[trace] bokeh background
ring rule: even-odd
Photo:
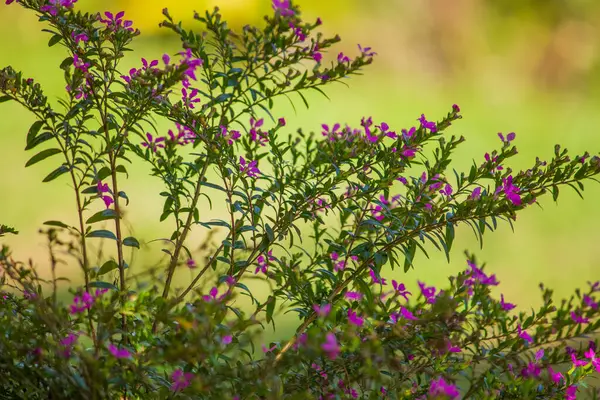
[[[336,84],[326,89],[331,101],[321,96],[309,96],[310,110],[298,105],[296,114],[285,100],[276,111],[287,118],[289,129],[319,130],[321,124],[339,122],[357,126],[362,116],[373,116],[374,121],[385,121],[395,130],[412,126],[421,113],[437,121],[456,103],[461,106],[464,118],[453,125],[448,134],[463,135],[468,139],[456,154],[455,169],[467,169],[474,159],[481,164],[485,152],[501,146],[496,133],[516,131],[519,155],[511,160],[515,169],[528,168],[536,158],[550,159],[556,142],[579,154],[588,149],[594,155],[600,151],[600,4],[597,0],[375,0],[297,0],[307,20],[323,19],[322,31],[329,36],[339,33],[343,41],[328,55],[333,58],[341,50],[351,57],[358,52],[357,43],[371,47],[379,54],[363,75],[347,81],[351,88]],[[415,289],[417,279],[436,285],[444,284],[448,276],[466,267],[463,250],[472,250],[502,282],[497,291],[525,310],[540,303],[538,284],[542,281],[563,296],[600,278],[600,184],[587,183],[583,201],[569,188],[562,190],[558,206],[548,199],[520,213],[513,233],[507,224],[487,236],[482,250],[468,227],[459,228],[450,264],[443,255],[432,251],[428,260],[420,253],[415,271],[386,273]],[[52,166],[44,162],[26,170],[23,165],[31,155],[24,151],[26,130],[35,119],[18,105],[4,102],[0,107],[0,222],[17,228],[21,235],[5,238],[18,259],[32,258],[43,274],[48,265],[44,242],[37,230],[45,220],[74,221],[73,200],[66,180],[40,183]],[[178,41],[166,30],[158,28],[162,7],[167,6],[174,18],[184,20],[189,28],[201,27],[191,19],[194,12],[219,6],[232,27],[261,22],[261,16],[271,12],[270,0],[81,0],[76,7],[88,11],[123,11],[142,32],[125,64],[138,66],[140,57],[157,58],[165,52],[178,52]],[[60,47],[47,48],[48,38],[35,16],[14,5],[0,5],[0,66],[11,65],[42,84],[51,99],[63,95],[65,84],[58,66],[65,55]],[[144,242],[167,236],[173,227],[158,222],[162,202],[158,184],[143,166],[133,167],[125,188],[131,200],[126,217],[137,237]],[[156,262],[161,253],[158,244],[148,244],[135,254],[132,270],[138,271]],[[285,336],[293,327],[294,316],[288,316],[276,336]],[[76,268],[66,264],[59,273],[80,282]],[[217,206],[203,218],[218,217],[225,210]],[[195,231],[190,240],[202,241],[202,233]],[[183,270],[177,281],[183,282],[190,277]],[[164,133],[171,127],[163,124],[158,126]]]

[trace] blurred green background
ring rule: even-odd
[[[481,164],[485,152],[501,146],[496,132],[516,132],[519,155],[511,160],[514,169],[529,168],[537,156],[549,160],[556,142],[579,154],[586,150],[596,155],[600,149],[600,36],[600,2],[593,0],[486,0],[433,0],[411,1],[389,0],[298,0],[307,21],[322,17],[322,31],[329,36],[339,33],[343,41],[328,55],[333,59],[340,50],[352,57],[357,54],[357,43],[371,47],[379,54],[363,75],[349,79],[350,88],[337,84],[326,89],[331,101],[321,96],[309,96],[310,110],[305,110],[299,101],[296,114],[285,100],[278,107],[276,114],[287,118],[289,129],[319,130],[322,123],[346,122],[357,126],[361,116],[372,116],[375,121],[387,121],[395,131],[415,125],[417,117],[424,112],[429,119],[440,120],[455,102],[461,106],[464,119],[455,123],[447,134],[463,135],[468,139],[457,152],[454,166],[459,170],[468,168],[474,159]],[[430,253],[430,260],[419,254],[416,271],[386,273],[415,288],[417,279],[438,285],[446,282],[447,276],[467,267],[462,252],[469,248],[498,275],[505,298],[525,310],[540,303],[537,285],[542,281],[563,296],[600,277],[600,247],[598,229],[600,218],[600,185],[590,182],[586,187],[584,202],[570,189],[562,190],[558,206],[546,197],[540,202],[544,209],[534,206],[519,214],[514,234],[507,224],[486,237],[482,251],[468,226],[459,230],[450,265],[442,254]],[[32,258],[44,275],[48,265],[43,239],[37,232],[43,221],[60,219],[74,222],[73,199],[65,178],[46,184],[40,183],[52,166],[44,162],[26,170],[23,165],[31,155],[24,152],[25,135],[34,118],[15,103],[3,103],[0,107],[0,221],[21,230],[19,236],[6,238],[18,259]],[[261,22],[261,16],[271,12],[270,0],[213,0],[209,1],[129,0],[79,1],[78,9],[122,11],[142,31],[125,66],[138,66],[140,57],[157,58],[164,52],[178,52],[178,43],[168,31],[158,28],[162,8],[167,6],[175,18],[185,20],[189,28],[199,27],[191,18],[194,10],[202,11],[218,5],[232,26]],[[58,65],[65,56],[64,50],[46,45],[49,38],[33,15],[14,5],[0,7],[0,66],[11,65],[42,84],[51,100],[64,94],[64,84]],[[125,187],[131,201],[126,215],[138,238],[145,242],[168,235],[173,226],[158,223],[162,202],[157,181],[149,177],[146,166],[134,166]],[[159,244],[144,245],[131,265],[138,271],[161,256]],[[59,273],[80,282],[76,267],[64,265]],[[204,219],[223,214],[224,208],[214,208]],[[200,243],[204,233],[194,230],[191,240]],[[177,281],[185,282],[189,275],[183,270]],[[171,127],[161,124],[162,135]]]

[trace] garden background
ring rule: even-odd
[[[464,119],[452,125],[447,134],[462,135],[468,139],[455,153],[454,168],[465,171],[473,162],[482,163],[484,153],[500,146],[497,132],[516,132],[519,155],[512,160],[515,168],[528,168],[536,158],[551,159],[556,142],[579,154],[587,149],[600,151],[600,2],[593,0],[516,0],[499,2],[490,0],[326,0],[296,0],[308,21],[321,17],[326,36],[338,33],[343,41],[324,57],[334,59],[340,50],[352,58],[358,52],[357,43],[372,47],[378,54],[363,76],[350,78],[349,87],[334,85],[326,89],[331,101],[318,94],[308,94],[309,111],[298,101],[295,113],[288,101],[282,100],[273,115],[286,117],[288,130],[320,131],[321,123],[358,125],[362,116],[372,116],[375,122],[386,121],[394,131],[414,126],[422,112],[431,120],[440,120],[455,102],[460,105]],[[417,279],[436,285],[443,284],[449,275],[467,267],[462,252],[469,248],[498,276],[505,299],[525,310],[540,303],[537,285],[542,281],[562,296],[600,277],[600,184],[587,184],[584,202],[570,189],[561,194],[558,206],[546,197],[540,207],[534,206],[520,213],[513,233],[508,224],[502,224],[496,233],[487,233],[482,251],[468,226],[459,227],[450,263],[429,244],[431,260],[419,253],[414,271],[385,273],[415,289]],[[26,131],[35,118],[16,103],[8,102],[0,106],[0,222],[18,228],[20,235],[2,239],[11,246],[17,259],[32,258],[42,275],[49,275],[46,247],[37,230],[45,220],[75,221],[73,199],[66,179],[41,184],[50,167],[45,162],[25,170],[24,165],[31,155],[24,151]],[[178,50],[177,39],[165,29],[158,29],[162,7],[167,6],[176,20],[183,19],[189,28],[201,26],[192,19],[194,9],[200,12],[218,5],[235,30],[245,24],[260,24],[262,15],[272,12],[269,0],[81,0],[75,7],[88,11],[122,11],[142,33],[122,70],[138,65],[140,57],[155,59]],[[41,83],[50,99],[64,95],[65,85],[59,65],[66,53],[58,47],[47,48],[48,37],[34,16],[19,7],[1,7],[0,12],[0,66],[10,65]],[[167,235],[171,227],[161,227],[158,217],[163,205],[158,182],[150,177],[147,168],[134,163],[124,187],[131,201],[125,215],[140,240],[146,242]],[[142,246],[129,263],[134,273],[156,264],[162,255],[159,241]],[[296,317],[288,314],[282,321],[275,337],[288,337]],[[63,266],[59,273],[76,282],[82,280],[76,264]],[[201,219],[219,218],[225,212],[225,204],[215,204]],[[204,227],[191,234],[189,247],[196,248],[202,243]],[[182,270],[178,274],[178,282],[187,281],[189,274]],[[159,123],[161,136],[172,126]]]

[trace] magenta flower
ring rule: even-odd
[[[587,365],[587,361],[577,359],[575,352],[572,352],[571,354],[571,358],[573,365],[575,368]]]
[[[566,394],[565,400],[576,400],[577,394],[577,386],[573,385],[571,385],[566,389],[565,396]]]
[[[331,309],[331,304],[328,303],[321,306],[317,305],[318,304],[313,305],[313,310],[321,317],[325,317],[330,313]]]
[[[529,343],[532,343],[533,341],[532,337],[525,331],[523,331],[520,324],[517,325],[518,336],[522,339]]]
[[[199,58],[195,58],[190,48],[187,48],[184,52],[177,53],[183,57],[179,65],[185,65],[186,69],[184,73],[187,78],[183,79],[182,83],[185,88],[189,87],[190,85],[189,79],[196,80],[195,69],[203,64],[203,60]]]
[[[539,377],[541,370],[540,366],[535,363],[531,362],[529,362],[526,367],[522,368],[521,375],[526,378],[531,377]]]
[[[182,97],[182,101],[184,105],[185,106],[191,109],[195,109],[195,103],[199,103],[201,100],[197,97],[199,93],[200,92],[196,89],[192,89],[190,93],[188,95],[188,92],[185,87],[181,89]]]
[[[513,178],[512,176],[508,176],[507,178],[503,178],[503,183],[496,191],[496,193],[503,191],[505,194],[507,199],[512,203],[517,206],[521,205],[521,198],[519,194],[520,189],[512,184]]]
[[[132,28],[133,22],[130,20],[123,20],[124,15],[124,11],[120,11],[115,15],[108,11],[103,14],[107,19],[103,19],[99,14],[97,18],[98,22],[104,23],[107,29],[115,31],[119,29],[124,29],[130,32],[134,32],[134,29]]]
[[[7,5],[8,5],[14,2],[15,0],[6,0],[5,3]],[[17,1],[18,4],[18,0],[15,1]]]
[[[352,60],[350,60],[349,57],[345,56],[343,52],[340,52],[337,57],[338,64],[339,63],[348,63]]]
[[[77,54],[74,54],[73,59],[73,64],[75,68],[81,70],[84,74],[88,73],[88,69],[91,63],[87,63],[80,59]]]
[[[265,274],[267,273],[268,265],[268,261],[274,261],[275,259],[272,255],[272,250],[269,250],[267,254],[267,258],[262,254],[257,257],[257,262],[258,266],[255,271],[255,274],[259,272],[260,271]]]
[[[129,351],[127,349],[123,348],[118,348],[114,345],[112,343],[108,345],[108,349],[109,351],[114,357],[119,359],[124,358],[129,358],[131,355]]]
[[[369,273],[372,279],[372,282],[377,284],[386,285],[386,281],[384,278],[378,277],[373,269],[371,269],[370,268]]]
[[[481,187],[476,187],[472,192],[470,196],[469,197],[470,200],[478,200],[481,196]]]
[[[213,287],[209,292],[209,295],[206,295],[202,296],[203,300],[207,302],[217,301],[221,299],[225,295],[222,295],[218,300],[217,297],[218,291],[217,287]]]
[[[396,293],[401,296],[405,298],[406,301],[408,301],[408,295],[412,295],[410,294],[412,293],[407,291],[405,285],[394,280],[392,280],[392,285]]]
[[[171,378],[172,380],[171,391],[175,392],[180,391],[190,386],[192,378],[195,376],[191,373],[184,373],[181,369],[177,369],[172,373]]]
[[[583,299],[584,304],[593,309],[598,309],[598,303],[593,300],[589,295],[585,295],[584,294]]]
[[[249,131],[250,135],[252,141],[257,141],[261,146],[265,146],[265,145],[269,140],[268,136],[268,132],[265,132],[260,129],[265,121],[262,118],[258,121],[251,117],[250,120],[250,124],[251,126]]]
[[[452,107],[453,108],[453,112],[457,113],[460,112],[460,108],[457,104],[453,104]]]
[[[48,0],[48,4],[45,5],[40,8],[40,11],[45,12],[49,12],[49,15],[56,16],[62,7],[68,8],[72,8],[74,4],[78,0]]]
[[[226,345],[231,343],[232,341],[232,336],[230,335],[226,335],[225,337],[224,335],[221,341],[221,342]]]
[[[506,143],[510,143],[512,141],[516,138],[516,135],[513,131],[506,136],[506,139],[502,133],[498,133],[498,135],[502,142]]]
[[[550,365],[549,367],[548,365],[548,372],[549,376],[553,383],[559,384],[561,380],[564,380],[564,376],[559,372],[555,372]]]
[[[358,45],[359,51],[364,55],[368,57],[372,57],[378,53],[374,53],[376,52],[371,51],[371,47],[367,47],[363,48],[359,43]]]
[[[359,301],[361,300],[363,296],[362,293],[353,291],[349,291],[345,293],[345,297],[350,300],[355,301]]]
[[[195,260],[191,259],[188,259],[186,262],[187,267],[191,269],[193,269],[197,268],[197,264],[196,264]]]
[[[221,136],[223,136],[227,141],[229,145],[233,145],[234,141],[235,141],[241,137],[241,133],[239,131],[235,130],[227,131],[227,127],[226,127],[222,125],[220,126],[221,132]]]
[[[348,309],[347,315],[348,317],[348,321],[352,324],[357,326],[360,327],[364,324],[364,319],[358,316],[356,312],[351,309]]]
[[[504,297],[502,293],[501,295],[501,301],[500,303],[503,310],[508,311],[509,311],[515,308],[516,307],[515,304],[510,303],[506,303],[504,300]]]
[[[453,189],[450,184],[446,184],[444,188],[438,192],[440,193],[447,196],[447,197],[451,197],[452,193],[453,193]]]
[[[436,293],[437,289],[433,286],[429,286],[431,287],[426,286],[424,282],[418,281],[418,285],[421,290],[421,294],[426,298],[427,302],[431,304],[435,303]]]
[[[591,346],[586,352],[585,354],[584,352],[585,357],[589,359],[596,371],[600,373],[600,358],[597,358],[595,353],[595,349]]]
[[[77,45],[80,42],[88,42],[89,40],[89,38],[86,33],[83,32],[78,34],[77,33],[73,31],[71,34],[72,39],[74,40]]]
[[[141,145],[152,150],[152,152],[156,153],[157,149],[160,148],[164,148],[165,146],[164,142],[166,138],[162,137],[157,137],[155,140],[153,137],[150,133],[146,133],[146,135],[147,141],[142,143]]]
[[[488,276],[472,262],[468,259],[467,262],[471,270],[466,273],[471,277],[465,281],[465,285],[473,285],[476,281],[483,285],[497,286],[499,283],[496,278],[495,274]]]
[[[433,133],[437,131],[437,127],[435,122],[429,121],[428,122],[424,114],[421,114],[421,116],[418,120],[420,123],[422,128],[428,129]]]
[[[97,183],[97,192],[104,202],[107,209],[111,206],[110,205],[114,203],[114,199],[110,196],[102,194],[105,193],[110,193],[110,188],[109,190],[108,184],[104,184],[99,180]]]
[[[322,344],[321,348],[326,352],[329,358],[333,360],[333,359],[337,358],[338,354],[339,354],[341,349],[337,342],[337,340],[335,334],[330,332],[326,336],[326,341]]]
[[[169,140],[179,145],[183,145],[194,142],[196,135],[194,131],[188,127],[180,125],[179,123],[175,123],[178,131],[178,133],[176,137],[172,130],[168,130]]]
[[[60,344],[62,346],[61,355],[67,358],[70,357],[72,349],[75,343],[78,339],[78,335],[77,335],[73,333],[69,333],[67,337],[61,339]]]
[[[456,386],[446,382],[442,376],[438,379],[432,381],[429,391],[429,396],[446,396],[452,399],[456,399],[461,395]]]
[[[274,10],[284,17],[289,17],[294,15],[295,13],[293,9],[291,9],[290,1],[288,0],[273,0],[272,2],[272,6]]]
[[[319,52],[315,50],[314,52],[313,50],[312,57],[315,62],[320,63],[322,59],[322,53]]]
[[[240,172],[245,173],[250,177],[252,178],[256,178],[261,172],[260,171],[257,167],[257,162],[256,160],[248,162],[242,157],[240,155]]]
[[[587,318],[585,318],[574,311],[571,311],[570,315],[572,320],[576,323],[579,324],[589,323],[589,319]]]

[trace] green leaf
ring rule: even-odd
[[[28,146],[35,138],[43,126],[44,122],[42,121],[35,121],[31,126],[26,137],[26,142]]]
[[[123,245],[126,246],[135,247],[139,249],[140,247],[140,245],[137,239],[133,237],[128,237],[123,240]]]
[[[61,175],[69,171],[68,167],[64,165],[62,165],[53,171],[43,179],[43,182],[49,182],[55,179]]]
[[[25,167],[28,167],[49,157],[56,154],[61,153],[61,149],[52,148],[51,149],[47,149],[40,152],[29,159],[25,165]]]
[[[90,224],[106,220],[118,218],[118,215],[116,211],[112,209],[106,209],[95,214],[86,221],[86,224]]]
[[[274,238],[274,233],[271,227],[268,223],[265,224],[265,228],[269,241],[270,242],[274,242],[275,236]]]
[[[118,240],[117,239],[114,233],[110,231],[106,230],[97,230],[91,232],[86,235],[87,237],[96,238],[105,238],[109,239]]]
[[[113,270],[118,269],[118,264],[113,260],[109,260],[102,265],[97,274],[99,276],[107,273]]]
[[[48,43],[48,47],[51,47],[59,43],[62,38],[62,36],[58,34],[57,34],[53,36],[52,36]]]
[[[12,99],[10,96],[1,96],[0,99],[0,103],[2,103],[8,101]]]
[[[38,136],[34,137],[31,141],[32,142],[28,142],[25,148],[25,150],[30,150],[34,148],[40,144],[45,142],[48,140],[53,138],[53,136],[51,132],[44,132]]]
[[[270,296],[267,300],[266,313],[266,322],[269,323],[272,319],[276,303],[276,298],[272,297],[274,296]]]
[[[43,223],[45,225],[52,226],[56,226],[64,228],[69,228],[69,226],[60,221],[51,220]]]
[[[90,282],[89,286],[92,287],[107,289],[111,289],[117,291],[119,291],[119,289],[114,285],[110,283],[102,281],[93,281],[95,282]]]

